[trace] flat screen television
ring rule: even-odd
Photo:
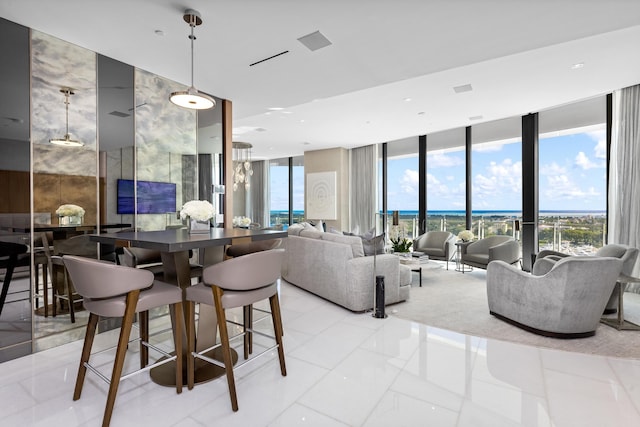
[[[138,197],[137,210],[137,214],[161,214],[176,211],[176,184],[163,182],[143,181],[138,180],[137,183],[137,199]],[[134,214],[134,181],[126,179],[118,179],[117,184],[117,214]]]

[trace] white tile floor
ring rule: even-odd
[[[116,403],[112,426],[356,426],[626,426],[640,426],[640,360],[607,358],[537,348],[467,336],[395,318],[375,319],[369,314],[354,314],[287,284],[281,284],[281,294],[285,331],[285,347],[288,376],[281,377],[275,353],[264,357],[236,371],[239,411],[232,413],[225,381],[219,379],[176,394],[174,389],[156,385],[144,374],[122,382]],[[87,426],[100,424],[105,401],[106,385],[89,372],[81,399],[73,403],[72,396],[81,343],[75,342],[0,365],[0,426]],[[100,334],[100,342],[110,337]]]

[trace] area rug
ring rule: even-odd
[[[418,275],[414,273],[411,295],[408,301],[387,307],[387,313],[405,319],[436,327],[479,337],[492,338],[529,345],[583,353],[626,358],[640,359],[640,331],[619,331],[607,325],[600,324],[594,337],[575,339],[561,339],[544,337],[523,330],[498,319],[489,314],[486,290],[486,271],[476,269],[472,272],[463,274],[452,269],[430,269],[423,271],[421,288],[418,282]],[[624,309],[625,319],[640,324],[640,294],[626,292],[624,296]]]

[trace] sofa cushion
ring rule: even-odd
[[[324,233],[319,231],[313,227],[311,229],[307,229],[305,228],[304,230],[300,231],[299,236],[302,237],[321,239]]]
[[[298,223],[297,223],[289,226],[287,230],[289,236],[290,235],[299,235],[300,231],[304,230],[304,226],[302,224]]]
[[[353,256],[355,258],[364,256],[364,253],[362,241],[358,236],[348,236],[340,234],[328,233],[324,233],[321,238],[323,240],[350,245],[352,250]]]
[[[487,254],[467,254],[464,256],[464,260],[467,261],[473,262],[486,265],[489,261],[489,255]]]

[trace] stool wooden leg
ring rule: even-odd
[[[253,309],[252,305],[248,305],[243,307],[243,322],[244,344],[244,359],[246,360],[252,352],[252,335],[250,331],[253,325],[252,316]]]
[[[187,384],[189,390],[193,389],[194,383],[195,360],[192,352],[195,352],[195,302],[186,301],[184,306],[185,314],[187,345],[187,350],[186,354],[187,360]]]
[[[84,365],[89,361],[92,345],[94,339],[96,328],[99,318],[99,316],[91,312],[90,314],[87,325],[81,358],[77,376],[73,399],[74,401],[80,399],[87,367]]]
[[[272,296],[269,299],[274,327],[275,333],[275,338],[278,345],[278,352],[280,364],[281,371],[282,377],[287,375],[284,355],[283,342],[283,334],[281,314],[278,295],[277,293]]]
[[[142,343],[149,342],[149,315],[148,311],[138,312],[138,321],[140,333],[140,367],[143,368],[147,366],[149,362],[149,356],[148,347]]]
[[[140,291],[141,290],[135,290],[127,293],[125,310],[120,331],[119,339],[115,357],[113,369],[111,378],[103,420],[103,427],[108,426],[111,418],[124,363],[126,353],[131,330],[135,315],[135,311]]]
[[[176,354],[176,358],[175,362],[176,368],[176,391],[179,395],[182,391],[183,381],[183,351],[182,338],[184,331],[183,324],[184,326],[184,319],[183,302],[174,304],[175,320],[176,324],[174,330],[174,346]]]
[[[238,411],[238,406],[233,369],[233,365],[226,322],[226,318],[225,311],[222,305],[222,289],[216,286],[212,286],[212,290],[214,298],[215,308],[216,312],[224,362],[228,385],[232,407],[232,411]]]

